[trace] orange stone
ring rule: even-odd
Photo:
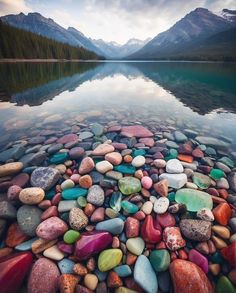
[[[137,256],[132,254],[128,252],[126,258],[126,264],[129,265],[133,265],[135,262],[137,258]]]
[[[126,155],[126,157],[125,155],[123,159],[125,163],[131,163],[133,159],[132,156],[128,155]]]
[[[173,261],[170,265],[169,270],[171,275],[172,281],[174,288],[174,292],[177,293],[213,293],[213,289],[205,273],[195,264],[191,262],[184,260],[183,260],[178,259]]]
[[[222,203],[226,203],[226,200],[220,197],[216,196],[212,196],[214,195],[210,196],[212,197],[213,203],[219,204]]]
[[[79,282],[80,278],[81,277],[70,274],[62,274],[59,279],[59,283],[60,293],[73,293],[75,290],[76,284]]]
[[[81,176],[79,179],[79,184],[82,188],[86,188],[87,189],[91,187],[93,183],[92,180],[91,176],[89,175],[83,175],[85,176]]]
[[[5,242],[8,247],[14,247],[28,240],[30,238],[22,232],[19,227],[17,223],[12,223],[14,224],[11,224],[7,232],[7,234]]]
[[[167,197],[168,193],[168,180],[166,179],[164,179],[154,184],[153,186],[156,192],[162,196],[163,196]]]
[[[218,189],[218,190],[220,197],[221,197],[226,200],[228,197],[228,191],[225,189]]]
[[[215,219],[218,223],[225,226],[226,225],[227,225],[232,213],[230,206],[226,203],[221,203],[216,207],[214,208],[212,212],[213,212]]]
[[[112,271],[110,271],[108,275],[107,282],[107,286],[110,288],[118,288],[122,286],[123,284],[122,280],[121,279],[116,272]]]
[[[189,163],[192,163],[193,161],[193,157],[189,155],[187,155],[179,154],[178,157],[179,160],[182,161]]]
[[[6,248],[1,248],[0,251],[0,258],[1,258],[10,254],[11,254],[11,253],[13,249],[8,247],[4,247]]]
[[[88,273],[88,269],[83,265],[79,263],[78,263],[74,265],[73,270],[74,273],[80,276],[84,276]]]

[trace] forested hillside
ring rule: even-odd
[[[16,28],[10,26],[0,21],[0,58],[6,58],[29,59],[69,59],[67,60],[76,59],[83,59],[81,60],[93,59],[94,60],[103,58],[92,52],[87,50],[81,47],[74,47],[67,44],[61,43],[33,33]]]

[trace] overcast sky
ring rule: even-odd
[[[153,37],[159,33],[167,29],[189,12],[198,7],[203,7],[215,12],[220,12],[223,8],[236,9],[236,0],[0,0],[0,15],[34,12],[40,12],[44,17],[49,17],[64,27],[72,26],[83,32],[86,36],[97,39],[101,38],[107,41],[115,41],[119,43],[124,43],[131,38],[145,39],[149,37]]]

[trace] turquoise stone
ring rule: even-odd
[[[231,282],[226,276],[221,276],[218,280],[216,285],[216,289],[215,292],[218,293],[236,293],[236,289],[234,285]]]
[[[204,208],[208,208],[211,210],[213,207],[213,202],[211,196],[207,193],[202,191],[186,188],[182,188],[184,189],[179,189],[176,193],[175,197],[175,201],[178,203],[181,203],[186,205],[188,211],[192,212],[196,212],[201,209]]]
[[[214,180],[218,180],[222,178],[222,176],[223,178],[225,174],[224,173],[221,169],[212,169],[210,173],[210,175]]]
[[[113,192],[109,203],[111,208],[118,212],[120,211],[121,207],[122,193],[118,192]]]
[[[128,201],[122,201],[121,204],[121,206],[127,213],[132,214],[136,213],[139,209],[138,206]]]
[[[67,152],[60,152],[62,153],[57,153],[52,156],[49,161],[50,161],[51,164],[57,164],[64,163],[67,159],[68,161],[69,156]]]
[[[170,202],[174,202],[175,200],[175,192],[171,192],[167,194],[169,195],[167,196]]]
[[[120,164],[122,165],[114,166],[114,169],[113,170],[120,172],[124,174],[129,174],[131,175],[135,173],[136,171],[135,167],[131,166],[133,165],[125,164]]]
[[[175,149],[170,149],[169,151],[169,155],[164,158],[166,161],[170,161],[169,160],[177,158],[178,154],[178,151]]]
[[[56,194],[54,189],[50,189],[52,190],[47,191],[45,195],[45,198],[51,200],[55,195]]]
[[[120,190],[122,193],[122,194],[129,195],[133,193],[137,193],[137,192],[141,191],[141,183],[139,179],[132,177],[124,177],[118,181],[118,185]]]
[[[81,196],[86,196],[87,194],[87,189],[79,188],[70,188],[72,189],[67,189],[63,191],[62,192],[62,198],[68,200],[74,200]]]
[[[149,258],[152,266],[156,273],[161,272],[162,272],[167,270],[170,264],[170,256],[169,252],[165,249],[161,249],[159,250],[153,250],[150,255]]]
[[[132,273],[130,266],[126,265],[121,265],[116,267],[115,266],[114,271],[119,275],[117,276],[123,277],[127,277],[131,275]]]
[[[208,176],[198,172],[194,172],[193,178],[193,182],[201,189],[207,189],[211,184],[211,180],[209,176],[208,178]]]
[[[132,157],[135,157],[141,155],[141,156],[145,156],[146,152],[144,149],[140,149],[138,150],[134,150],[132,153]]]

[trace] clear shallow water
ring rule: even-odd
[[[204,63],[144,62],[109,62],[99,63],[85,62],[83,63],[36,63],[0,64],[0,149],[4,148],[8,143],[13,143],[18,139],[34,136],[39,129],[61,129],[82,121],[92,122],[96,121],[105,124],[112,122],[117,122],[124,125],[134,122],[138,122],[156,128],[166,126],[172,126],[179,129],[187,128],[198,131],[199,135],[213,136],[231,142],[230,151],[236,151],[236,84],[235,80],[236,74],[236,64]]]

